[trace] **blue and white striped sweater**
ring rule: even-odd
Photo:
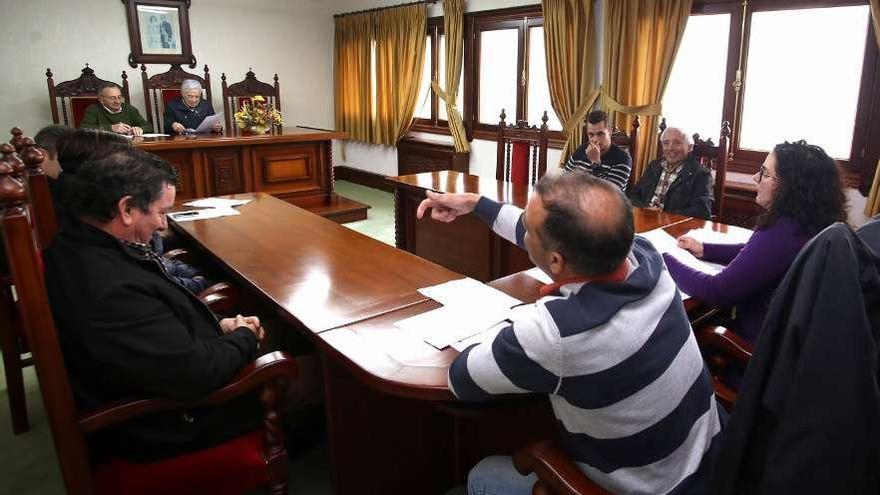
[[[610,490],[623,493],[703,493],[720,436],[721,424],[710,380],[694,338],[678,292],[660,256],[647,241],[637,237],[630,255],[631,271],[623,283],[585,283],[563,285],[558,296],[545,297],[518,315],[518,319],[491,341],[469,348],[450,367],[449,386],[463,400],[486,400],[500,393],[548,393],[568,452],[578,462],[591,479]],[[481,199],[475,213],[489,223],[498,234],[522,246],[524,231],[519,208]]]

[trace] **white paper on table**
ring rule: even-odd
[[[752,235],[752,231],[745,229],[733,229],[729,232],[722,232],[706,229],[694,229],[685,234],[703,243],[722,244],[735,244],[746,243]]]
[[[689,252],[682,249],[678,248],[674,250],[667,252],[677,260],[689,267],[702,272],[714,275],[721,271],[725,266],[703,261],[697,258]]]
[[[454,306],[498,308],[508,309],[523,302],[492,287],[470,278],[463,278],[424,288],[417,290],[422,294],[446,306]]]
[[[680,250],[677,244],[677,240],[667,232],[661,228],[658,228],[650,231],[638,234],[642,237],[650,241],[653,245],[661,254],[664,253],[670,252],[677,249]]]
[[[433,310],[398,321],[394,325],[401,329],[414,335],[418,335],[426,342],[438,349],[443,349],[451,344],[484,331],[504,320],[509,310],[502,307],[486,307],[444,306]]]
[[[200,208],[230,208],[240,206],[249,203],[251,199],[236,199],[214,198],[205,198],[185,203],[185,205]]]
[[[169,135],[168,134],[156,133],[145,133],[141,135],[141,137],[146,138],[165,137],[169,137]]]
[[[222,124],[223,122],[224,113],[220,112],[213,115],[207,116],[193,132],[200,133],[210,133],[216,124]]]
[[[495,325],[484,331],[472,336],[451,344],[451,347],[459,352],[463,352],[464,350],[472,345],[494,340],[499,332],[510,325],[510,322],[504,321]]]
[[[213,218],[217,218],[227,216],[236,216],[241,214],[240,212],[231,208],[208,208],[210,209],[193,210],[171,213],[169,215],[172,219],[179,223],[182,222],[196,220],[201,220]]]
[[[535,279],[544,284],[548,285],[554,283],[551,277],[538,267],[533,268],[525,271],[524,273],[529,276]]]

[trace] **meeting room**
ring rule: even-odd
[[[880,485],[880,0],[0,0],[3,16],[0,133],[0,493],[23,495],[254,494],[340,495],[877,494]]]

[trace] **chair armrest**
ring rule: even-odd
[[[549,440],[542,440],[533,443],[518,451],[513,458],[516,469],[524,475],[534,472],[537,476],[539,481],[551,493],[558,495],[611,495],[611,493],[596,484],[586,476],[567,454],[560,449]]]
[[[236,314],[237,310],[241,305],[241,293],[238,288],[226,282],[218,282],[200,292],[197,297],[213,311],[216,315],[232,315]]]
[[[182,248],[170,250],[163,254],[164,257],[169,259],[179,261],[191,265],[193,260],[192,254],[186,249]]]
[[[87,434],[116,425],[135,418],[159,412],[195,407],[203,407],[223,403],[279,379],[295,379],[298,374],[298,367],[294,358],[283,352],[277,351],[265,354],[243,368],[224,386],[208,395],[192,401],[180,401],[164,398],[139,399],[112,403],[80,415],[79,422],[82,431]]]
[[[747,364],[753,355],[754,347],[733,331],[721,326],[708,326],[695,331],[698,343],[705,345],[722,352],[725,356],[733,359],[743,364]]]

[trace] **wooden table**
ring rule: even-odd
[[[265,192],[301,207],[312,209],[319,213],[327,213],[339,221],[349,221],[366,218],[366,205],[350,203],[333,192],[332,139],[347,139],[347,133],[294,127],[273,130],[266,135],[243,135],[235,128],[220,134],[199,134],[152,138],[135,138],[134,143],[137,147],[158,155],[170,162],[177,168],[181,179],[177,197],[182,200],[201,197],[251,192]]]
[[[498,202],[509,203],[525,209],[532,187],[451,171],[439,171],[396,177],[391,177],[386,180],[395,187],[395,220],[396,246],[400,248],[470,277],[487,282],[533,267],[526,252],[495,234],[476,215],[463,216],[448,224],[425,219],[419,221],[415,214],[419,203],[425,198],[427,190],[449,193],[476,193]],[[690,217],[645,209],[633,208],[636,232],[644,232],[686,220]]]

